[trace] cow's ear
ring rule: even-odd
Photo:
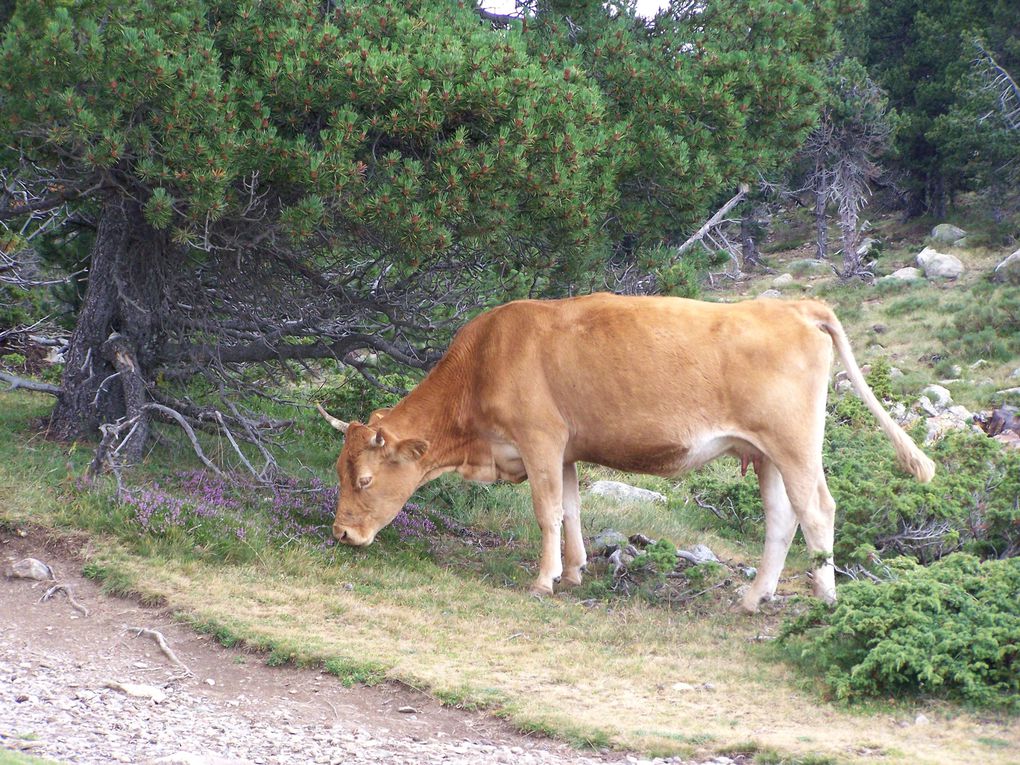
[[[394,461],[401,462],[412,462],[421,459],[427,451],[429,445],[427,441],[420,439],[409,438],[399,442],[394,449],[393,456]]]

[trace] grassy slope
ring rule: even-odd
[[[463,565],[448,566],[393,540],[362,551],[340,549],[323,556],[300,546],[264,550],[254,563],[230,566],[170,549],[162,551],[93,532],[86,569],[115,588],[167,603],[184,618],[230,642],[238,640],[269,652],[266,660],[323,663],[350,680],[399,679],[454,703],[488,706],[526,729],[554,732],[584,744],[630,746],[652,754],[756,750],[854,761],[865,751],[881,751],[890,762],[966,763],[977,753],[987,763],[1005,762],[1003,744],[1020,747],[1020,735],[1007,725],[961,714],[953,707],[923,707],[929,717],[943,718],[933,728],[899,727],[898,722],[914,718],[916,706],[889,705],[872,713],[842,710],[822,703],[783,666],[772,662],[754,638],[775,631],[776,614],[746,618],[718,609],[685,616],[636,601],[587,606],[571,595],[538,601],[524,592],[536,550],[533,537],[521,541],[521,549],[458,554]],[[7,523],[96,526],[102,504],[61,501],[69,470],[80,473],[87,456],[31,437],[30,417],[46,408],[27,394],[1,394],[2,431],[15,435],[0,447],[0,490]],[[617,517],[607,508],[586,515],[587,533],[605,526],[667,534],[680,541],[695,535],[662,511],[639,510]],[[504,489],[496,522],[526,527],[527,501]],[[724,556],[753,560],[758,539],[748,545],[708,538]],[[714,689],[685,689],[684,685],[710,684]]]
[[[0,522],[38,524],[63,531],[71,527],[91,528],[86,568],[114,589],[165,602],[187,620],[227,641],[267,650],[267,660],[324,663],[346,680],[398,679],[453,703],[487,706],[526,729],[554,732],[582,743],[631,747],[653,754],[759,750],[761,762],[845,762],[1007,763],[1020,745],[1020,732],[1012,721],[972,715],[950,705],[897,703],[849,710],[825,703],[787,668],[774,662],[755,637],[774,633],[780,616],[774,612],[748,618],[712,606],[693,613],[672,612],[637,601],[584,602],[576,594],[538,601],[524,593],[538,553],[526,492],[508,487],[473,492],[473,525],[514,532],[517,541],[484,552],[454,541],[437,556],[389,538],[366,550],[336,550],[323,554],[301,545],[263,549],[248,563],[230,565],[180,546],[139,544],[130,530],[115,537],[101,531],[110,508],[100,501],[67,501],[68,476],[82,474],[89,449],[70,450],[39,438],[32,422],[49,407],[46,397],[23,393],[0,393]],[[787,294],[822,294],[836,307],[850,331],[860,361],[883,356],[908,373],[901,385],[916,391],[936,375],[917,358],[939,348],[933,334],[944,320],[944,308],[977,277],[972,270],[960,285],[846,290],[833,285],[831,277],[803,277]],[[594,503],[584,514],[586,536],[606,526],[668,537],[679,544],[705,540],[725,558],[755,563],[762,540],[726,540],[695,529],[682,502],[683,490],[658,479],[639,479],[637,483],[669,492],[677,499],[672,512],[643,507],[624,512]],[[1017,359],[979,370],[991,383],[963,382],[949,386],[962,402],[976,408],[990,389],[1002,387]],[[328,481],[329,448],[307,460]],[[912,250],[885,256],[884,271],[906,264]],[[966,257],[984,270],[994,264],[995,252]],[[739,287],[750,296],[769,286],[770,276]],[[921,708],[936,724],[904,726]],[[804,570],[806,559],[798,546],[787,573]],[[154,471],[173,460],[157,454],[149,460]],[[793,578],[782,589],[804,590],[803,579]],[[787,256],[771,256],[780,273]],[[719,464],[711,469],[734,472],[733,464]],[[872,329],[879,322],[887,326],[881,336]],[[588,470],[585,479],[601,477],[601,471]]]

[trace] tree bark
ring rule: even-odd
[[[762,265],[760,252],[755,239],[755,206],[749,203],[742,216],[740,230],[742,257],[742,268],[746,271],[758,269]]]
[[[139,383],[147,378],[145,372],[155,355],[157,344],[158,310],[161,288],[160,278],[163,237],[146,224],[138,205],[118,198],[109,200],[104,204],[92,253],[85,299],[69,343],[61,389],[50,423],[51,432],[60,438],[71,440],[93,436],[102,423],[113,422],[128,414],[127,401],[139,406]],[[117,355],[103,350],[104,343],[116,333],[123,335],[134,359],[135,374],[128,379],[116,367]]]
[[[843,278],[851,278],[860,274],[862,257],[857,252],[859,238],[858,225],[858,214],[852,205],[848,204],[840,211],[841,219],[840,223],[842,231],[843,255]]]

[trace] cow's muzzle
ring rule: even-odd
[[[336,540],[341,543],[353,546],[367,546],[373,541],[374,535],[369,536],[362,534],[351,528],[334,523],[333,528],[333,535]]]

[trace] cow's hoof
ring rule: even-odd
[[[535,583],[530,589],[530,594],[535,597],[545,597],[552,596],[554,593],[553,587],[539,583]]]
[[[560,579],[558,589],[561,590],[568,590],[579,586],[583,583],[583,578],[580,572],[573,574],[569,574],[565,572]]]

